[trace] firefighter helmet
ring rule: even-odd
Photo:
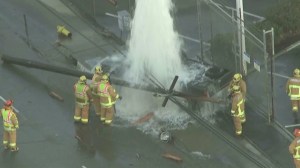
[[[300,129],[296,128],[294,131],[294,135],[295,137],[299,137],[300,135]]]
[[[294,76],[296,77],[300,77],[300,71],[297,67],[295,70],[294,68]]]
[[[102,67],[99,65],[98,64],[95,68],[95,73],[102,73],[103,71],[102,72]]]
[[[235,82],[239,82],[242,78],[242,75],[240,73],[236,73],[233,77],[233,79]]]
[[[8,107],[12,106],[13,102],[13,100],[8,100],[3,104],[7,107]]]
[[[86,76],[85,77],[84,75],[80,77],[79,80],[80,83],[85,83],[87,79]]]
[[[108,81],[109,79],[109,75],[110,74],[106,73],[102,75],[102,80],[104,81]]]

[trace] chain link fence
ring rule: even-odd
[[[270,64],[268,64],[269,58],[266,49],[266,41],[264,37],[264,33],[255,27],[255,23],[260,20],[259,18],[253,19],[253,15],[246,15],[244,11],[244,20],[240,19],[240,16],[237,14],[236,9],[225,5],[222,0],[206,0],[201,2],[210,9],[211,17],[210,22],[205,22],[205,20],[201,20],[201,25],[211,25],[213,32],[202,32],[212,34],[207,41],[211,45],[210,50],[210,55],[204,55],[205,58],[211,61],[213,65],[229,70],[230,72],[243,74],[247,84],[247,99],[246,103],[256,110],[264,115],[272,117],[271,96],[272,96],[271,87],[271,81],[269,73],[270,69]],[[244,25],[244,30],[239,27],[238,25]],[[243,46],[243,35],[245,39],[245,43]]]

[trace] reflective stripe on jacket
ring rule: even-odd
[[[244,101],[245,103],[243,96],[241,92],[237,93],[236,92],[233,96],[232,101],[232,110],[230,111],[234,111],[233,116],[236,117],[243,117],[245,115],[244,110]]]
[[[100,102],[103,107],[110,107],[115,104],[115,100],[113,100],[112,96],[110,94],[109,89],[111,89],[111,85],[109,83],[101,82],[100,83],[98,87],[98,93],[100,97]]]
[[[298,78],[292,77],[294,78],[289,79],[287,83],[286,90],[287,88],[287,92],[291,99],[292,100],[299,100],[300,98],[300,79]]]
[[[11,110],[13,109],[7,109],[9,110],[3,109],[2,108],[1,113],[3,120],[3,124],[5,132],[6,131],[13,131],[17,128],[15,127],[18,127],[18,122],[16,117],[13,111]],[[14,118],[15,120],[15,125],[13,122]]]
[[[298,146],[294,149],[295,151],[293,157],[293,158],[298,159],[300,159],[300,146]]]
[[[88,103],[88,98],[87,91],[89,87],[86,84],[76,83],[74,87],[75,88],[75,92],[76,102],[80,104],[84,105]]]
[[[232,94],[233,94],[233,90],[232,90],[234,85],[239,85],[241,89],[241,94],[242,92],[244,99],[246,96],[247,89],[246,82],[242,79],[238,82],[234,82],[233,80],[231,81],[229,86],[229,90],[231,93]]]
[[[2,112],[3,123],[5,127],[13,127],[13,124],[11,118],[13,114],[11,110],[8,110],[2,109],[1,114]]]
[[[289,85],[289,95],[292,99],[296,98],[300,98],[300,86],[296,85]],[[297,90],[298,91],[293,91],[293,90]]]
[[[237,105],[238,109],[238,114],[234,114],[235,117],[243,117],[244,115],[244,110],[241,109],[241,105],[244,103],[244,99],[243,99],[239,101]]]

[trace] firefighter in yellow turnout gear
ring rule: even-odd
[[[86,84],[86,80],[87,80],[85,76],[81,76],[78,82],[74,85],[75,101],[76,101],[75,110],[74,120],[76,121],[80,121],[85,124],[88,123],[89,109],[89,103],[93,101],[91,94],[91,92],[90,87]]]
[[[115,112],[114,107],[113,107],[117,99],[121,99],[121,96],[118,95],[115,90],[111,85],[108,80],[109,77],[108,74],[104,74],[103,73],[101,82],[99,83],[97,92],[100,97],[101,111],[101,115],[100,119],[102,122],[103,120],[105,124],[111,124],[113,120]]]
[[[289,147],[289,152],[293,155],[294,163],[296,167],[296,168],[300,168],[300,129],[295,129],[294,132],[295,139],[292,141]]]
[[[300,71],[299,69],[295,69],[294,72],[294,77],[292,77],[287,81],[286,86],[286,92],[290,97],[292,105],[292,109],[295,120],[296,122],[298,117],[297,116],[300,100]]]
[[[91,91],[92,93],[93,103],[96,115],[99,116],[100,116],[100,112],[101,108],[100,99],[99,95],[97,93],[97,88],[101,80],[103,71],[102,70],[101,66],[96,66],[95,68],[95,72],[93,76],[92,81],[90,85]]]
[[[234,124],[235,128],[235,131],[236,135],[241,135],[242,133],[242,122],[243,124],[246,120],[245,113],[244,109],[245,109],[244,105],[245,103],[243,95],[241,92],[241,89],[239,85],[234,85],[232,88],[233,93],[232,97],[232,101],[231,114],[233,117]]]
[[[4,105],[4,109],[3,107],[1,110],[0,116],[1,115],[3,119],[4,132],[3,133],[3,144],[5,149],[9,149],[9,147],[11,151],[18,151],[19,149],[16,144],[16,129],[20,128],[19,127],[18,120],[15,113],[14,112],[12,107],[13,101],[11,100],[7,100]]]

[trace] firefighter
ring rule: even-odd
[[[85,124],[88,123],[89,109],[89,103],[93,101],[90,88],[86,83],[87,80],[85,76],[81,76],[79,79],[79,81],[74,85],[75,101],[76,101],[75,110],[74,120],[77,122],[80,121]]]
[[[18,120],[16,115],[13,110],[12,106],[13,102],[12,100],[7,100],[4,105],[4,108],[1,109],[1,115],[3,119],[4,132],[3,133],[3,144],[5,149],[9,149],[9,147],[11,151],[18,151],[19,149],[16,145],[16,129],[20,128],[19,127]]]
[[[233,93],[232,87],[235,85],[239,85],[241,89],[241,92],[243,96],[243,97],[245,101],[246,93],[246,84],[244,80],[242,79],[242,75],[240,73],[236,73],[233,77],[231,83],[230,81],[229,90],[231,96]]]
[[[241,92],[241,88],[239,85],[235,85],[233,86],[232,87],[232,93],[233,91],[232,97],[232,101],[231,114],[233,117],[234,124],[235,128],[235,131],[236,135],[241,135],[242,133],[242,123],[245,123],[246,119],[244,109],[244,101],[243,96]]]
[[[294,130],[294,134],[295,138],[291,143],[289,147],[289,152],[293,155],[294,163],[296,167],[296,168],[300,168],[300,129],[295,128],[297,129]]]
[[[111,85],[109,82],[109,78],[108,74],[104,74],[102,75],[102,79],[98,87],[97,93],[98,93],[100,97],[101,109],[101,115],[100,120],[104,122],[105,124],[109,125],[111,124],[114,117],[115,110],[114,109],[114,105],[117,99],[121,99],[122,97],[117,94],[115,90]]]
[[[95,68],[95,72],[93,76],[92,81],[90,85],[91,91],[92,93],[93,103],[96,115],[99,116],[100,116],[100,106],[101,108],[100,102],[100,98],[98,94],[97,93],[97,86],[98,86],[100,81],[102,77],[102,73],[103,73],[101,66],[96,66]]]
[[[297,114],[299,105],[300,95],[300,70],[297,68],[296,68],[293,73],[294,73],[294,76],[289,79],[286,84],[286,92],[290,97],[292,105],[293,117],[294,115],[295,120],[297,120]]]

